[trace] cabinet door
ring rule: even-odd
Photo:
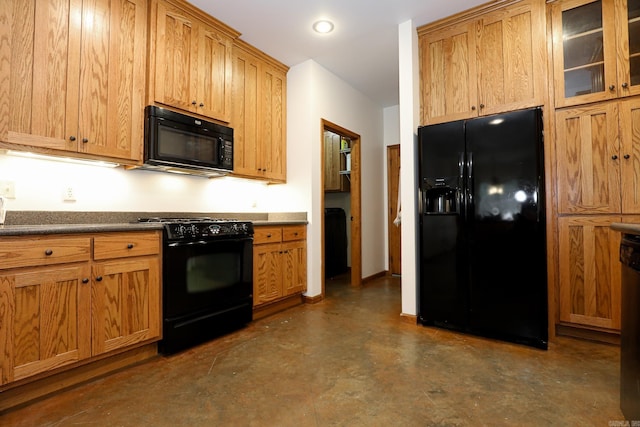
[[[621,216],[583,216],[581,217],[559,217],[559,289],[560,321],[587,326],[598,327],[618,331],[620,327],[620,270],[619,255],[620,233],[610,229],[611,222],[621,222]]]
[[[195,101],[197,73],[194,69],[193,64],[197,63],[197,20],[174,6],[158,1],[157,6],[155,28],[155,46],[154,50],[155,58],[155,79],[153,89],[155,102],[172,106],[187,111],[191,111],[196,107],[191,103]]]
[[[286,296],[296,293],[306,291],[306,241],[294,241],[282,244],[283,260],[283,295]]]
[[[280,243],[254,245],[253,257],[254,299],[254,306],[269,302],[279,298],[283,296],[282,283],[282,260],[281,247]]]
[[[620,102],[620,113],[619,128],[620,126],[621,179],[622,214],[640,214],[640,100],[635,98]]]
[[[567,0],[551,4],[553,43],[553,58],[555,101],[556,107],[560,107],[605,100],[617,97],[616,44],[614,0]]]
[[[147,9],[146,0],[103,0],[91,2],[91,8],[88,4],[83,7],[83,16],[79,105],[76,110],[79,115],[78,140],[78,151],[104,156],[141,161],[142,157],[144,95],[146,68],[146,25]]]
[[[0,69],[0,138],[4,141],[19,144],[63,150],[75,149],[77,143],[69,140],[71,136],[77,138],[79,65],[81,20],[68,17],[82,17],[82,6],[78,1],[62,0],[5,0],[0,3],[0,38],[4,41],[0,54],[3,65]]]
[[[432,124],[469,118],[478,116],[477,97],[476,44],[474,22],[464,22],[445,29],[422,35],[419,40],[420,58],[421,106],[422,125]]]
[[[620,188],[620,158],[618,134],[618,105],[614,102],[594,106],[565,110],[556,112],[556,141],[558,213],[621,213]]]
[[[478,66],[479,114],[485,115],[542,105],[546,88],[545,53],[546,46],[540,41],[545,39],[544,12],[544,3],[532,0],[520,2],[510,7],[505,7],[484,16],[478,23]]]
[[[279,70],[265,63],[261,75],[261,91],[259,100],[261,119],[261,136],[260,140],[261,148],[259,161],[264,177],[276,182],[286,182],[286,73]]]
[[[212,27],[201,23],[198,28],[197,73],[195,98],[197,102],[195,112],[214,119],[229,122],[231,117],[232,48],[232,40]]]
[[[138,343],[160,337],[160,292],[159,261],[158,257],[141,257],[131,259],[100,262],[94,265],[91,300],[92,304],[92,354],[97,355]]]
[[[234,173],[241,175],[256,175],[258,168],[258,145],[260,129],[259,121],[258,100],[260,92],[259,85],[261,68],[259,59],[247,52],[239,48],[234,48],[233,55],[232,115],[231,125],[234,129]]]
[[[615,0],[616,20],[616,39],[618,43],[617,69],[618,75],[617,79],[619,87],[618,92],[621,96],[635,95],[640,94],[640,0]]]
[[[340,168],[341,162],[340,155],[340,135],[325,130],[324,135],[324,191],[341,191],[341,183]]]
[[[89,263],[83,263],[59,267],[23,270],[18,273],[6,272],[0,273],[0,311],[2,318],[0,325],[0,360],[1,372],[0,385],[77,362],[90,356],[91,349]]]

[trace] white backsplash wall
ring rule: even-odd
[[[287,185],[269,185],[260,181],[231,177],[209,178],[142,170],[125,170],[121,167],[116,168],[82,165],[57,161],[24,158],[0,153],[0,182],[9,181],[15,185],[15,199],[8,199],[7,211],[54,211],[193,212],[268,212],[301,211],[305,206],[296,206],[295,199],[287,195]],[[76,201],[63,201],[64,194],[68,187],[72,189]],[[281,187],[276,191],[272,191],[276,187]]]

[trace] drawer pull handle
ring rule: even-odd
[[[96,278],[96,282],[97,281],[99,282],[103,280],[103,277],[101,276],[97,276]]]
[[[298,236],[298,232],[295,232],[294,235],[297,236]]]
[[[127,244],[127,249],[131,249],[135,246],[131,243]]]
[[[89,279],[87,278],[83,278],[82,281],[83,284],[87,284],[89,281]]]
[[[272,235],[270,232],[268,235],[267,233],[267,238],[271,238],[272,236]]]
[[[52,255],[53,253],[54,252],[50,249],[46,249],[48,250],[45,250],[45,255],[48,256]]]

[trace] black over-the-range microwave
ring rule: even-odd
[[[144,168],[163,171],[188,173],[209,176],[217,176],[226,174],[233,171],[233,129],[229,127],[190,116],[155,106],[146,106],[145,111]]]

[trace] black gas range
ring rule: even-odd
[[[160,351],[165,354],[171,354],[210,340],[218,336],[241,328],[252,320],[253,292],[253,228],[252,222],[233,219],[204,217],[192,218],[175,218],[154,217],[140,218],[137,222],[155,222],[163,224],[164,233],[163,256],[163,338],[160,344]]]

